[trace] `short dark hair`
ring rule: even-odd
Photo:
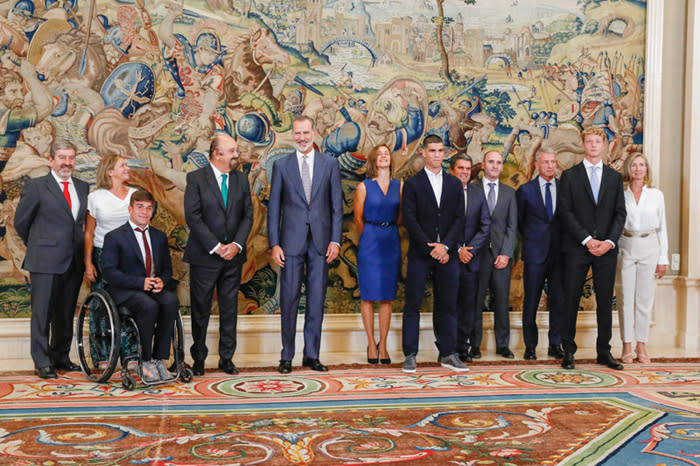
[[[151,202],[155,207],[155,199],[151,193],[143,189],[140,188],[132,193],[130,200],[129,205],[133,207],[136,202]]]
[[[470,163],[471,166],[473,166],[473,160],[467,153],[463,152],[458,152],[452,157],[451,157],[449,165],[450,169],[454,169],[456,165],[459,160],[464,160]]]
[[[77,152],[75,146],[69,141],[65,139],[57,139],[51,144],[50,149],[49,155],[53,160],[58,150],[72,149],[75,154]]]
[[[441,137],[435,134],[431,134],[426,136],[425,136],[422,142],[422,147],[424,148],[428,146],[426,145],[438,143],[439,144],[444,144],[444,143]]]

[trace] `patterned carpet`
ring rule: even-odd
[[[473,365],[471,372],[459,374],[434,367],[421,367],[415,375],[404,374],[396,368],[333,368],[326,374],[297,370],[287,377],[272,371],[253,371],[233,377],[214,371],[188,384],[173,384],[124,392],[116,375],[110,385],[89,383],[80,373],[71,373],[55,381],[42,381],[27,374],[0,376],[0,464],[29,466],[104,465],[149,465],[168,466],[201,465],[357,465],[384,464],[455,465],[700,465],[700,369],[697,363],[658,363],[646,368],[630,366],[620,373],[592,364],[579,364],[576,371],[565,371],[545,362],[534,365]]]

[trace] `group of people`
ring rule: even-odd
[[[515,190],[499,182],[504,157],[495,150],[484,155],[484,179],[470,184],[472,160],[462,152],[450,158],[450,174],[442,172],[446,148],[438,135],[425,136],[421,151],[426,167],[404,182],[392,178],[391,150],[385,145],[376,146],[367,157],[367,179],[356,188],[353,219],[361,235],[357,255],[362,319],[368,336],[367,359],[370,364],[391,364],[387,340],[401,263],[399,224],[405,225],[409,239],[402,335],[405,372],[415,372],[419,338],[420,310],[427,280],[432,276],[434,284],[433,324],[440,365],[458,371],[469,370],[465,363],[481,357],[482,307],[488,289],[494,306],[497,353],[511,359],[508,307],[511,269],[517,230],[522,234],[525,289],[523,324],[527,359],[536,359],[537,336],[536,311],[546,282],[550,314],[549,355],[562,359],[562,367],[574,368],[576,318],[584,279],[592,266],[598,313],[598,362],[617,369],[623,369],[610,353],[612,295],[617,266],[620,271],[621,332],[624,341],[622,362],[633,362],[632,342],[637,341],[636,359],[649,362],[645,346],[654,294],[654,278],[665,274],[667,248],[663,194],[650,186],[649,164],[642,154],[633,154],[625,164],[626,190],[618,173],[602,163],[606,134],[594,127],[583,133],[586,159],[556,179],[556,154],[542,147],[536,157],[539,177]],[[157,204],[149,192],[129,186],[129,166],[119,155],[104,155],[97,169],[97,189],[90,193],[88,184],[72,176],[76,155],[71,143],[59,139],[50,147],[50,174],[27,181],[15,213],[15,228],[27,246],[23,267],[31,273],[31,353],[38,377],[57,378],[56,370],[79,370],[69,357],[74,310],[83,276],[111,294],[117,304],[130,308],[140,330],[143,377],[150,382],[173,378],[165,363],[169,356],[174,324],[179,306],[166,234],[149,225]],[[300,115],[291,126],[296,153],[276,161],[272,169],[267,221],[272,259],[279,265],[282,349],[278,372],[291,373],[302,284],[306,287],[303,365],[315,371],[328,371],[319,358],[328,266],[339,256],[344,206],[338,161],[314,148],[316,134],[313,119]],[[229,374],[239,373],[234,363],[238,298],[247,240],[254,220],[249,181],[239,168],[238,142],[222,132],[210,142],[209,165],[188,174],[184,205],[190,234],[183,260],[190,264],[190,290],[193,345],[190,349],[193,375],[203,375],[208,352],[206,337],[215,289],[220,317],[218,368]],[[373,303],[379,302],[379,339],[375,339]]]

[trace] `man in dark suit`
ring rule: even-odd
[[[545,282],[547,283],[547,305],[549,313],[549,342],[548,355],[560,359],[564,357],[561,342],[563,315],[563,276],[564,270],[560,248],[560,223],[556,201],[559,182],[555,178],[557,163],[556,156],[552,150],[542,146],[535,155],[535,165],[540,175],[533,180],[520,186],[516,193],[518,215],[519,219],[518,224],[522,239],[522,258],[524,262],[524,296],[522,318],[525,347],[524,360],[536,360],[536,349],[538,341],[538,331],[536,321],[536,313]]]
[[[23,268],[30,272],[31,288],[31,353],[37,375],[42,378],[57,378],[55,369],[74,371],[81,369],[68,359],[73,333],[73,318],[83,273],[84,228],[89,188],[88,184],[71,176],[76,160],[75,148],[68,141],[58,140],[51,146],[49,160],[52,171],[45,176],[28,181],[22,192],[14,218],[15,228],[27,247]]]
[[[617,243],[624,226],[626,215],[622,178],[619,173],[601,162],[608,138],[603,130],[592,126],[583,131],[584,161],[565,171],[561,177],[559,199],[561,218],[563,228],[562,249],[565,255],[566,271],[564,285],[565,328],[562,337],[564,353],[561,366],[566,369],[574,369],[574,354],[577,349],[575,341],[577,314],[583,287],[588,271],[592,266],[597,309],[598,334],[596,344],[597,362],[619,371],[624,367],[614,359],[610,352],[610,340],[612,336],[612,318],[611,311],[617,259]]]
[[[237,374],[238,370],[232,361],[236,346],[236,328],[239,290],[243,265],[246,259],[245,246],[253,223],[253,209],[249,184],[246,174],[238,170],[239,155],[237,142],[228,135],[221,133],[213,138],[210,148],[210,166],[201,168],[188,174],[184,200],[185,215],[190,234],[183,259],[190,264],[190,294],[192,314],[192,330],[193,344],[191,348],[194,375],[203,375],[207,353],[206,339],[214,288],[217,288],[220,320],[219,329],[219,369],[229,374]]]
[[[470,354],[470,337],[473,331],[476,306],[477,283],[480,266],[479,252],[488,239],[489,235],[491,220],[483,190],[473,185],[468,184],[471,176],[472,160],[468,154],[458,153],[450,160],[450,172],[462,182],[466,211],[464,232],[459,244],[458,254],[460,263],[459,286],[457,305],[458,319],[458,326],[457,349],[459,357],[462,362],[471,362],[472,358]]]
[[[304,349],[302,365],[317,371],[328,371],[327,367],[319,359],[320,343],[328,270],[328,266],[339,254],[342,230],[343,202],[339,165],[335,159],[328,155],[314,150],[313,142],[316,135],[313,122],[307,115],[294,119],[292,130],[296,148],[295,154],[276,161],[273,167],[268,208],[268,234],[273,259],[281,268],[280,296],[282,343],[281,359],[277,370],[284,374],[291,372],[295,346],[297,316],[302,282],[306,283],[306,309],[304,331]]]
[[[149,225],[154,210],[155,202],[153,197],[149,192],[139,189],[132,194],[128,208],[130,216],[128,222],[105,235],[103,251],[103,273],[106,283],[106,288],[117,305],[123,305],[131,311],[139,329],[142,352],[142,370],[145,380],[150,382],[172,378],[164,363],[169,357],[175,321],[179,308],[179,302],[177,296],[173,291],[176,282],[172,279],[172,268],[167,237],[163,232]]]
[[[497,352],[501,357],[512,359],[514,355],[509,348],[510,326],[509,317],[509,300],[512,259],[515,246],[517,227],[517,208],[514,189],[498,181],[503,168],[503,155],[496,151],[491,151],[485,154],[483,162],[484,175],[483,180],[474,184],[483,190],[491,217],[491,226],[488,241],[480,252],[481,260],[478,282],[477,306],[474,329],[471,340],[471,356],[475,358],[481,357],[480,347],[483,333],[483,312],[482,308],[486,295],[486,291],[490,288],[494,311],[494,329]]]
[[[402,218],[410,238],[402,328],[402,343],[405,359],[402,370],[409,373],[415,372],[419,341],[420,308],[425,290],[425,284],[432,273],[434,288],[433,324],[441,366],[459,371],[468,371],[467,367],[457,356],[457,295],[459,280],[459,264],[457,251],[461,241],[464,225],[464,196],[460,181],[452,175],[443,173],[442,167],[445,151],[443,142],[438,135],[429,135],[423,139],[421,151],[426,167],[405,181],[402,198]]]

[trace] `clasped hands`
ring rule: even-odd
[[[144,291],[158,293],[162,291],[164,287],[164,283],[161,278],[157,277],[146,277],[144,281]]]
[[[601,256],[605,254],[612,249],[612,245],[607,241],[602,241],[591,238],[585,245],[590,253],[595,256]]]
[[[440,243],[427,243],[428,246],[432,248],[430,255],[433,259],[437,260],[441,264],[446,264],[449,260],[449,256],[447,248],[444,244]]]
[[[216,249],[215,253],[225,260],[228,261],[232,259],[239,253],[240,249],[235,243],[230,243],[226,244],[222,244]]]

